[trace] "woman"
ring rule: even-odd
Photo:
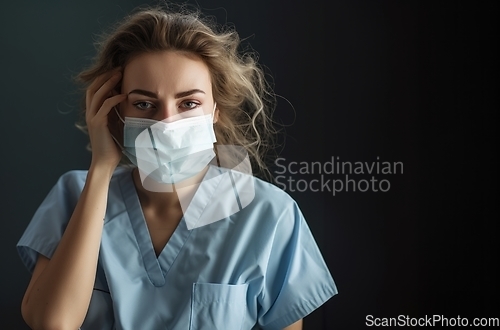
[[[32,275],[22,303],[22,316],[33,329],[184,329],[302,329],[302,318],[317,308],[338,291],[297,205],[287,194],[270,184],[251,175],[250,169],[265,171],[264,153],[267,138],[272,130],[269,111],[269,92],[261,71],[251,56],[238,54],[239,39],[234,31],[218,32],[195,13],[151,8],[136,11],[103,40],[94,64],[78,76],[86,88],[84,129],[89,133],[92,158],[89,171],[70,171],[62,176],[39,208],[18,244],[18,252]]]

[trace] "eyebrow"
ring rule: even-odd
[[[146,96],[153,98],[158,99],[158,95],[155,93],[150,91],[138,89],[135,89],[128,93],[128,95],[133,94],[138,94]],[[198,89],[191,89],[191,90],[180,92],[174,95],[176,99],[188,96],[197,93],[201,93],[205,94],[206,93],[202,90]]]

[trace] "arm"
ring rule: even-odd
[[[28,324],[34,329],[43,328],[59,328],[59,323],[66,329],[79,327],[83,321],[89,305],[95,278],[100,241],[107,196],[107,178],[105,174],[89,172],[86,184],[72,217],[56,250],[50,260],[43,256],[39,257],[36,267],[22,303],[22,314]]]
[[[124,97],[120,95],[109,97],[111,90],[119,81],[119,76],[110,77],[108,76],[100,77],[87,90],[87,112],[86,116],[92,147],[93,145],[92,161],[83,190],[74,211],[56,250],[50,260],[43,256],[39,256],[31,279],[22,302],[21,311],[26,322],[32,329],[76,329],[80,327],[84,320],[90,303],[96,272],[103,222],[105,214],[110,178],[121,156],[119,151],[115,145],[107,128],[107,115],[112,107],[122,101]]]
[[[300,320],[285,328],[282,330],[302,330],[303,322],[301,318]]]

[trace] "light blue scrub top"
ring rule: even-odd
[[[288,194],[267,182],[251,177],[255,194],[250,203],[233,214],[218,221],[188,228],[185,219],[188,214],[192,218],[201,218],[205,209],[217,208],[228,200],[229,189],[225,186],[222,173],[226,170],[211,166],[198,190],[178,226],[157,259],[129,168],[118,167],[111,180],[94,290],[88,313],[81,329],[172,330],[203,329],[211,330],[260,329],[281,329],[306,316],[337,293],[337,289],[312,235],[296,203]],[[61,177],[40,206],[17,245],[18,251],[26,267],[32,272],[39,253],[51,259],[84,187],[87,171],[69,171]],[[231,193],[239,201],[238,191],[234,189]],[[235,178],[242,173],[230,171]]]

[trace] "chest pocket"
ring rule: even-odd
[[[201,283],[193,283],[190,330],[222,330],[227,329],[236,330],[240,330],[242,326],[244,317],[247,311],[246,299],[248,284],[233,285],[223,284]]]

